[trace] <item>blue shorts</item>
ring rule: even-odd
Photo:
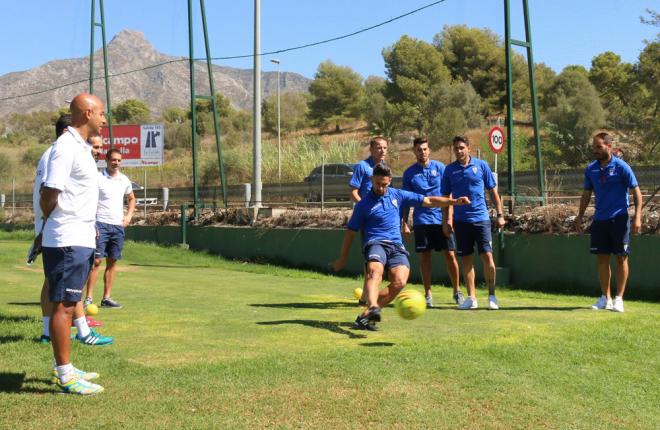
[[[454,228],[457,245],[457,254],[460,256],[468,256],[473,254],[475,241],[477,245],[478,253],[481,254],[489,252],[492,253],[492,245],[491,222],[487,221],[473,223],[454,221]]]
[[[624,214],[607,220],[597,221],[593,221],[590,228],[591,241],[590,250],[591,254],[613,254],[622,256],[629,255],[630,251],[630,220],[628,214]]]
[[[407,267],[411,267],[408,260],[408,253],[402,244],[398,244],[393,242],[380,241],[368,242],[364,247],[364,255],[366,263],[374,261],[381,263],[387,269],[391,269],[403,265]]]
[[[103,223],[96,221],[96,228],[98,232],[98,237],[96,241],[96,245],[95,258],[102,258],[107,257],[116,260],[121,259],[124,242],[125,234],[123,226],[119,226],[110,224]]]
[[[447,250],[448,251],[455,251],[456,247],[455,238],[453,234],[448,239],[444,234],[442,230],[442,225],[434,224],[430,225],[414,225],[415,251],[418,252],[422,252],[434,250],[439,251]]]
[[[94,249],[76,246],[59,248],[47,247],[43,247],[43,262],[44,272],[49,284],[49,300],[52,302],[79,302],[82,298],[82,291],[87,279],[94,260]]]

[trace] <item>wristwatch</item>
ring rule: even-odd
[[[501,213],[497,213],[497,218],[503,218],[503,214]]]

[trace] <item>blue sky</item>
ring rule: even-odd
[[[620,55],[624,61],[634,62],[644,45],[643,39],[653,39],[658,29],[639,22],[646,8],[660,9],[658,0],[529,0],[530,5],[535,61],[545,63],[557,71],[570,64],[589,66],[592,58],[599,53],[610,50]],[[503,0],[447,0],[414,15],[352,38],[315,47],[278,55],[282,69],[312,77],[319,63],[327,59],[342,65],[348,65],[365,77],[372,75],[385,76],[381,51],[405,34],[430,42],[444,25],[463,24],[474,27],[487,28],[503,35]],[[0,74],[29,69],[55,59],[87,56],[89,51],[90,0],[37,0],[3,2],[3,22],[0,28]],[[338,36],[372,25],[433,2],[432,0],[262,0],[262,51],[276,50]],[[140,30],[161,53],[187,56],[187,0],[105,0],[106,30],[108,41],[123,28]],[[206,0],[212,56],[226,56],[252,53],[253,35],[253,0]],[[513,37],[523,39],[522,0],[511,0]],[[216,62],[224,66],[252,68],[252,59]],[[196,57],[203,52],[202,38],[196,37]],[[274,70],[275,66],[265,57],[262,61],[263,70]],[[197,35],[201,35],[201,23],[196,29]],[[196,12],[200,2],[194,1]],[[100,42],[100,32],[95,39]]]

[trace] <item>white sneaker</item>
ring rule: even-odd
[[[599,299],[591,308],[594,310],[601,310],[603,309],[612,310],[613,306],[612,300],[603,295]]]
[[[432,296],[430,295],[428,296],[426,296],[426,307],[428,308],[432,308],[434,307],[433,304]]]
[[[613,306],[610,306],[612,307],[607,309],[610,309],[616,312],[624,312],[623,298],[617,296],[614,300]]]
[[[488,298],[489,309],[494,310],[498,310],[499,308],[499,304],[497,299],[495,295],[489,295]]]
[[[477,298],[467,297],[463,303],[459,305],[458,305],[457,309],[461,310],[465,310],[476,309],[478,308]]]

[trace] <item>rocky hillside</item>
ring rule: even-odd
[[[111,95],[113,104],[132,98],[144,100],[151,108],[153,114],[158,116],[167,106],[188,107],[190,98],[189,91],[189,65],[185,57],[173,57],[156,51],[142,33],[123,29],[107,44],[109,73],[114,75],[166,62],[164,65],[111,78]],[[88,90],[89,57],[72,59],[54,60],[30,70],[10,73],[0,76],[0,98],[35,92],[81,80],[85,82],[36,95],[0,101],[0,118],[15,112],[26,112],[42,110],[55,110],[63,106],[76,94]],[[215,89],[228,97],[236,108],[251,109],[252,99],[252,70],[213,66]],[[306,92],[311,80],[297,73],[281,72],[281,90],[291,92]],[[100,78],[94,82],[95,92],[105,98],[105,83],[103,78],[103,60],[102,51],[98,49],[95,59],[95,76]],[[209,88],[205,62],[196,62],[196,89],[199,94],[209,94]],[[262,89],[264,99],[277,91],[277,72],[264,72],[262,76]]]

